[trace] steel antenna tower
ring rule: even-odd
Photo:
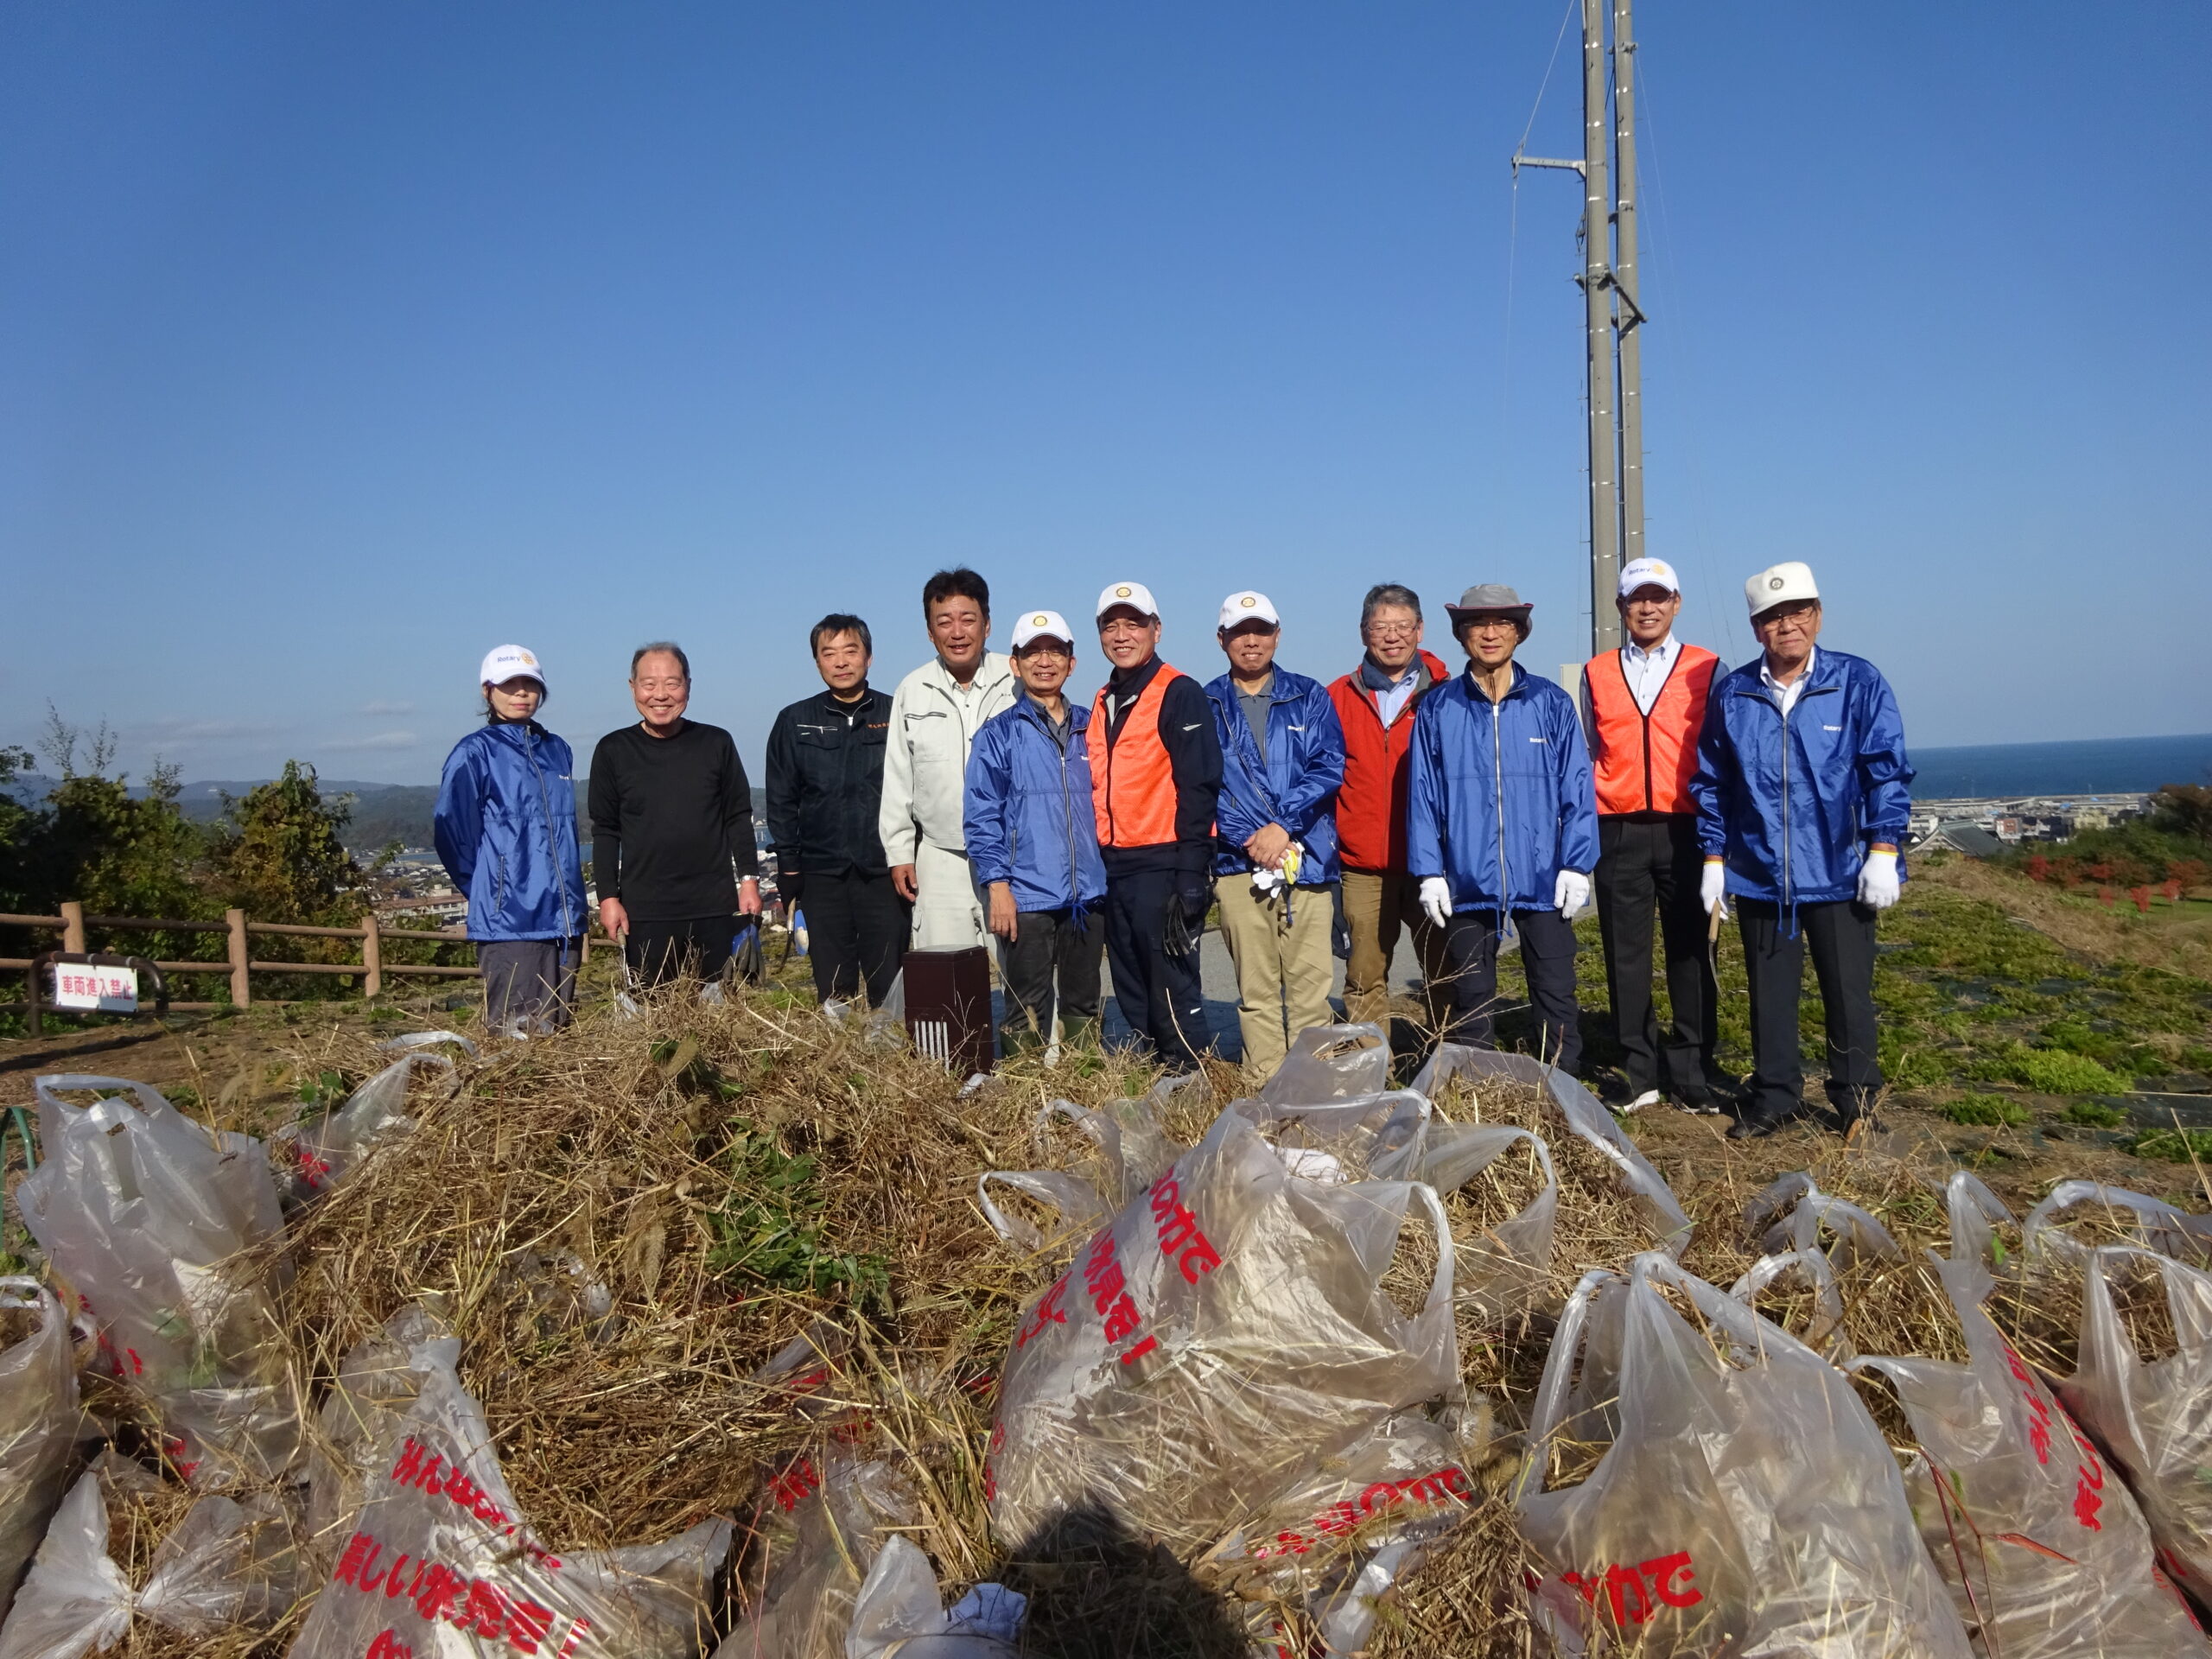
[[[1645,320],[1636,301],[1635,160],[1631,0],[1611,0],[1612,41],[1607,51],[1606,0],[1582,0],[1585,148],[1580,161],[1529,156],[1516,149],[1512,165],[1573,171],[1584,181],[1583,270],[1578,278],[1586,297],[1592,625],[1592,653],[1618,647],[1621,629],[1614,601],[1621,563],[1645,552],[1639,325]]]

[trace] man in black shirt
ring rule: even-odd
[[[878,826],[893,697],[867,684],[873,642],[866,621],[853,614],[832,613],[813,626],[810,644],[826,690],[781,710],[768,739],[766,808],[786,903],[804,905],[817,995],[824,1006],[856,996],[864,982],[870,1004],[880,1006],[900,965],[910,924],[907,906],[894,887]]]
[[[634,652],[630,684],[641,722],[607,734],[595,746],[588,798],[594,834],[594,874],[601,924],[609,935],[623,941],[629,965],[649,987],[685,970],[709,982],[721,977],[729,963],[736,927],[734,912],[758,915],[760,904],[748,781],[731,736],[721,728],[685,720],[690,685],[687,656],[674,644],[658,641]]]

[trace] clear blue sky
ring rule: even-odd
[[[624,717],[629,648],[670,633],[694,654],[696,716],[732,726],[754,767],[774,709],[813,688],[804,630],[832,608],[868,617],[887,686],[922,658],[918,584],[939,563],[969,561],[992,580],[1001,620],[1040,603],[1080,615],[1109,578],[1148,580],[1167,608],[1170,659],[1211,677],[1220,596],[1255,583],[1286,613],[1285,662],[1325,677],[1351,666],[1359,593],[1392,577],[1440,603],[1471,581],[1511,582],[1538,606],[1527,659],[1543,670],[1587,651],[1581,378],[1571,178],[1507,174],[1562,20],[1560,4],[15,4],[0,12],[0,544],[8,574],[0,741],[33,737],[49,697],[74,721],[112,721],[133,769],[162,755],[194,778],[263,776],[295,754],[335,777],[427,781],[472,715],[480,653],[519,639],[550,664],[549,721],[583,748]],[[1783,556],[1812,561],[1828,595],[1827,644],[1871,655],[1896,681],[1912,738],[1927,745],[2209,730],[2206,212],[2196,183],[2212,11],[2198,3],[1804,6],[1650,0],[1642,9],[1650,543],[1691,578],[1682,632],[1743,658],[1742,577]],[[1568,36],[1529,142],[1541,154],[1578,145],[1577,54]]]

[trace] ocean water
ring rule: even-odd
[[[1916,799],[2151,791],[2168,783],[2212,784],[2212,734],[1910,749],[1910,757],[1917,773],[1911,791]]]

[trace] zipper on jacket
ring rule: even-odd
[[[1507,868],[1507,842],[1502,757],[1501,701],[1492,700],[1491,703],[1493,728],[1493,748],[1500,887],[1500,918],[1499,931],[1502,937],[1510,937],[1510,879]]]
[[[1069,859],[1071,921],[1082,905],[1073,835],[1072,804],[1068,770],[1069,753],[1076,730],[1073,724],[1074,705],[1069,703],[1067,738],[1063,741],[1056,729],[1049,733],[1058,751],[1064,806],[1065,836]],[[1048,715],[1046,722],[1051,724]]]
[[[574,928],[567,901],[564,874],[558,854],[549,790],[535,753],[534,740],[526,724],[524,729],[524,753],[537,784],[547,828],[549,860],[559,893],[564,939],[575,937],[579,930]],[[502,883],[504,887],[504,858],[502,863]]]

